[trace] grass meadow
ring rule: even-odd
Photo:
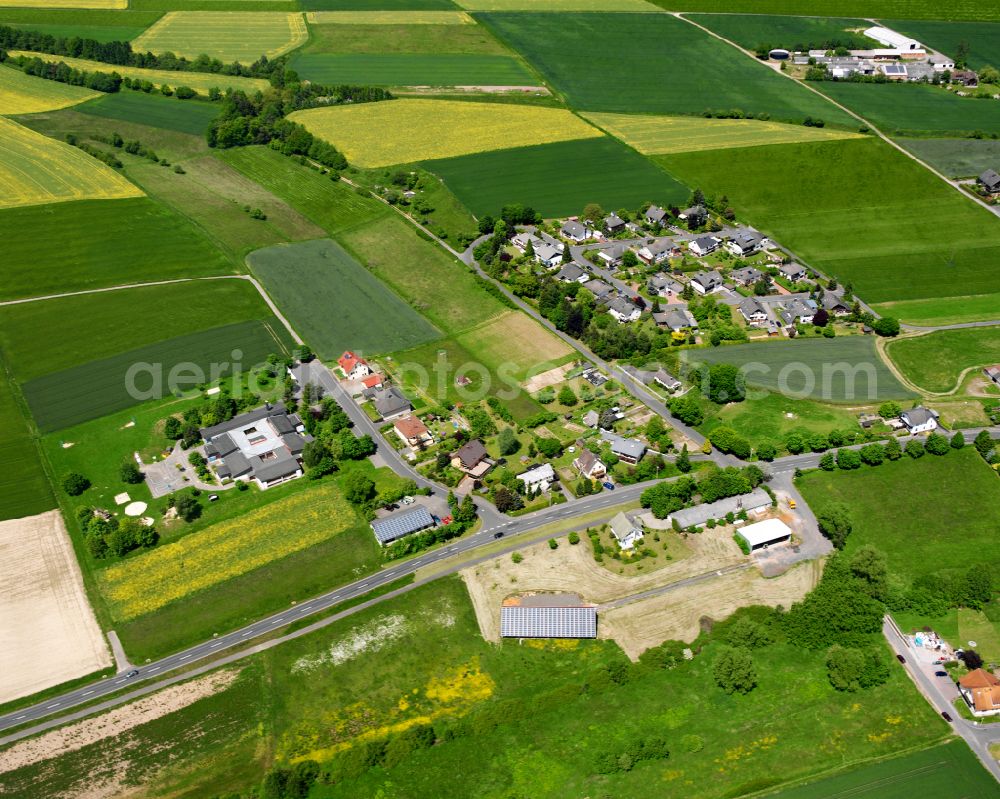
[[[908,583],[922,575],[947,570],[966,572],[973,562],[996,570],[1000,569],[1000,558],[988,553],[1000,520],[1000,484],[995,473],[971,446],[942,456],[926,455],[917,461],[907,457],[875,467],[864,467],[856,471],[810,471],[798,480],[798,487],[812,508],[817,512],[834,501],[849,503],[853,528],[846,546],[849,552],[868,543],[886,553],[891,573]]]
[[[963,42],[968,45],[968,63],[970,68],[977,70],[986,65],[996,66],[1000,61],[997,43],[1000,39],[1000,24],[993,23],[902,19],[883,19],[882,24],[916,39],[927,46],[953,57],[957,55],[958,45]]]
[[[79,149],[64,142],[55,141],[0,116],[0,183],[4,188],[0,201],[0,209],[89,199],[106,200],[142,197],[144,192],[113,169]]]
[[[56,504],[32,431],[15,396],[15,391],[0,356],[0,422],[3,432],[0,436],[0,520],[29,516],[53,509]]]
[[[141,282],[233,273],[234,265],[189,222],[160,204],[146,198],[120,200],[93,200],[0,210],[0,238],[3,242],[4,256],[0,261],[0,299],[12,299]]]
[[[496,31],[500,39],[517,50],[562,93],[574,109],[590,111],[700,115],[703,111],[740,109],[748,113],[766,113],[776,120],[800,122],[807,116],[851,125],[842,111],[801,87],[790,83],[769,69],[692,25],[666,14],[536,13],[488,14],[478,17]]]
[[[508,642],[500,646],[483,642],[465,586],[450,576],[249,658],[238,680],[223,691],[128,733],[135,748],[122,749],[121,739],[108,738],[45,762],[0,775],[0,786],[9,793],[75,793],[112,775],[155,792],[204,797],[247,788],[273,760],[284,765],[309,756],[324,762],[338,752],[423,724],[433,724],[442,741],[433,747],[408,754],[390,768],[378,767],[334,786],[316,785],[311,796],[322,798],[404,794],[409,797],[440,797],[442,783],[456,796],[531,795],[542,799],[604,794],[629,799],[648,796],[653,783],[659,796],[681,799],[695,791],[707,799],[737,795],[935,742],[948,732],[897,668],[885,685],[855,694],[837,693],[827,684],[823,653],[804,653],[780,643],[754,653],[761,684],[749,696],[728,696],[714,685],[710,671],[730,624],[724,621],[700,638],[694,659],[673,670],[634,667],[621,685],[607,675],[628,665],[622,652],[610,641]],[[628,773],[596,774],[596,756],[650,735],[667,740],[669,759],[638,762]],[[808,725],[813,734],[803,739],[801,726]]]
[[[953,92],[931,85],[903,83],[875,84],[826,81],[816,85],[819,89],[837,101],[874,123],[885,133],[905,136],[914,134],[935,135],[953,134],[959,136],[981,130],[987,134],[1000,133],[1000,104],[988,98],[959,97]]]
[[[136,51],[157,53],[170,52],[190,58],[205,54],[227,63],[238,61],[248,65],[264,55],[272,59],[304,44],[309,37],[302,13],[250,12],[177,11],[168,13],[131,43]]]
[[[449,189],[476,215],[497,214],[504,205],[513,202],[529,205],[547,217],[578,214],[588,202],[596,202],[607,208],[636,207],[645,200],[665,205],[685,203],[689,195],[688,189],[669,174],[618,141],[603,137],[492,151],[424,162],[423,166],[441,177]],[[608,180],[608,174],[616,175],[615,180]]]
[[[250,253],[248,264],[294,327],[324,360],[334,359],[347,349],[370,355],[403,349],[440,337],[437,330],[335,242],[327,239],[287,245],[280,245]],[[374,319],[384,320],[382,324],[373,324]]]
[[[778,47],[793,50],[827,49],[834,41],[850,49],[869,49],[882,46],[857,31],[870,27],[872,23],[865,19],[837,17],[771,15],[764,13],[747,14],[698,14],[690,17],[696,22],[744,48],[752,51],[761,46],[772,48]]]
[[[882,142],[866,139],[747,148],[657,156],[675,176],[712,194],[726,194],[738,214],[804,258],[807,263],[846,282],[851,281],[858,295],[872,303],[924,300],[904,307],[903,319],[933,315],[935,306],[951,297],[995,294],[1000,287],[1000,227],[991,215]],[[796,176],[807,174],[824,187],[822,192],[794,192]],[[858,194],[859,186],[893,185],[893,193],[869,198]],[[996,307],[984,310],[985,318],[996,316]],[[960,310],[962,303],[954,303],[947,310]],[[928,224],[926,219],[948,221]]]
[[[530,73],[519,60],[508,55],[451,53],[423,54],[399,53],[350,53],[344,54],[306,53],[293,58],[292,66],[302,76],[316,82],[329,85],[362,83],[383,86],[480,86],[487,85],[514,86],[537,85],[537,78]]]
[[[876,352],[874,339],[869,336],[843,336],[833,339],[780,340],[688,350],[682,354],[687,363],[728,363],[744,367],[748,385],[772,391],[786,390],[789,394],[829,402],[869,403],[890,399],[899,399],[913,396],[895,377]]]
[[[650,155],[791,143],[856,138],[860,135],[832,128],[815,128],[776,122],[755,120],[713,119],[632,114],[602,113],[587,113],[583,116],[597,126],[623,141],[643,154]]]
[[[183,101],[162,96],[131,91],[124,91],[112,94],[103,94],[79,107],[78,112],[107,119],[130,122],[203,137],[209,124],[218,114],[219,108],[206,102]]]
[[[363,167],[374,167],[462,155],[479,152],[601,136],[600,132],[567,110],[541,107],[445,100],[402,99],[388,102],[310,109],[295,112],[288,117],[303,125],[315,135],[328,140],[342,150],[351,162]],[[374,128],[380,131],[378,138],[369,135]]]
[[[0,66],[0,113],[5,115],[44,112],[72,106],[100,96],[100,93],[81,87],[60,83],[29,75],[11,67]]]
[[[922,138],[898,138],[897,142],[922,160],[950,177],[958,178],[976,176],[1000,162],[1000,141],[988,139]]]
[[[963,371],[968,368],[992,365],[1000,362],[1000,329],[992,326],[938,331],[925,335],[892,341],[887,344],[886,351],[888,355],[909,380],[922,389],[931,392],[946,392],[955,388]]]

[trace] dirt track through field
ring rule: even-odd
[[[36,516],[0,522],[0,702],[6,702],[94,672],[112,664],[111,655],[88,600],[74,551],[59,511],[54,510]]]

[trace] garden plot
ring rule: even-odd
[[[136,51],[159,53],[170,52],[191,58],[204,54],[228,62],[252,63],[265,54],[269,59],[279,56],[305,43],[309,36],[302,13],[262,12],[175,11],[168,13],[131,43]]]
[[[82,576],[59,510],[53,510],[36,516],[0,522],[0,561],[3,565],[4,578],[0,583],[0,703],[31,694],[110,666],[113,660],[85,593]]]

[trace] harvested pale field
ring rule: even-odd
[[[270,85],[263,79],[229,76],[219,74],[149,69],[116,65],[83,59],[37,52],[12,50],[8,53],[14,57],[21,55],[53,63],[65,63],[69,66],[83,71],[111,73],[115,72],[124,77],[150,81],[156,88],[166,84],[171,87],[186,86],[205,96],[212,87],[222,89],[230,88],[243,90],[249,93],[265,90]]]
[[[666,640],[692,641],[699,635],[701,618],[722,620],[740,608],[752,605],[782,606],[786,608],[803,598],[817,583],[821,572],[821,562],[816,561],[796,566],[779,577],[766,579],[755,569],[726,574],[716,578],[608,610],[599,613],[599,637],[615,640],[633,661],[645,650]]]
[[[455,336],[459,343],[496,371],[505,367],[503,374],[523,375],[530,372],[540,370],[548,371],[553,363],[564,359],[573,351],[567,344],[524,313],[512,310],[471,330]]]
[[[0,761],[0,773],[11,771],[72,752],[101,741],[121,735],[137,727],[183,709],[199,700],[217,693],[231,686],[239,675],[239,669],[230,669],[210,674],[188,682],[171,686],[131,703],[90,718],[55,729],[40,736],[16,743],[1,754]]]
[[[120,10],[128,8],[128,0],[2,0],[2,6],[16,8],[63,9],[108,9]]]
[[[6,208],[87,199],[119,199],[145,196],[141,190],[111,168],[79,149],[37,133],[0,116],[0,208]]]
[[[691,555],[657,570],[632,577],[617,574],[594,560],[589,539],[581,533],[579,545],[570,545],[561,537],[558,549],[551,550],[546,541],[520,550],[524,560],[517,564],[506,554],[461,572],[472,599],[485,640],[499,641],[500,606],[503,599],[512,594],[528,591],[567,592],[579,594],[584,601],[600,604],[673,583],[684,579],[744,562],[746,558],[732,539],[731,529],[720,527],[687,537],[684,542],[691,551]]]
[[[300,46],[308,40],[308,33],[302,13],[220,11],[170,11],[132,42],[133,49],[142,52],[149,51],[155,53],[171,52],[191,58],[206,54],[227,63],[238,61],[245,64],[254,62],[262,55],[274,58]]]
[[[99,96],[100,92],[27,75],[17,69],[6,67],[0,67],[0,114],[26,114],[57,110],[75,105]]]
[[[26,696],[112,665],[111,655],[88,600],[72,546],[59,511],[54,510],[39,515],[0,522],[0,563],[4,576],[0,583],[0,703]],[[4,756],[0,761],[10,763]]]
[[[325,11],[307,12],[306,17],[309,24],[380,25],[449,25],[476,24],[471,16],[464,11],[432,10],[385,10],[359,11]]]
[[[667,116],[613,113],[583,113],[585,118],[644,154],[663,154],[749,147],[776,144],[855,138],[860,138],[861,134],[838,130],[747,119],[709,119],[687,116],[673,117]]]
[[[446,100],[403,99],[394,101],[301,110],[290,115],[289,119],[304,125],[311,133],[337,146],[353,164],[368,168],[555,142],[600,137],[602,133],[566,109]]]

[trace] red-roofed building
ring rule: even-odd
[[[372,371],[367,362],[350,351],[345,351],[342,356],[338,359],[338,365],[346,377],[350,379],[360,379],[371,375]]]

